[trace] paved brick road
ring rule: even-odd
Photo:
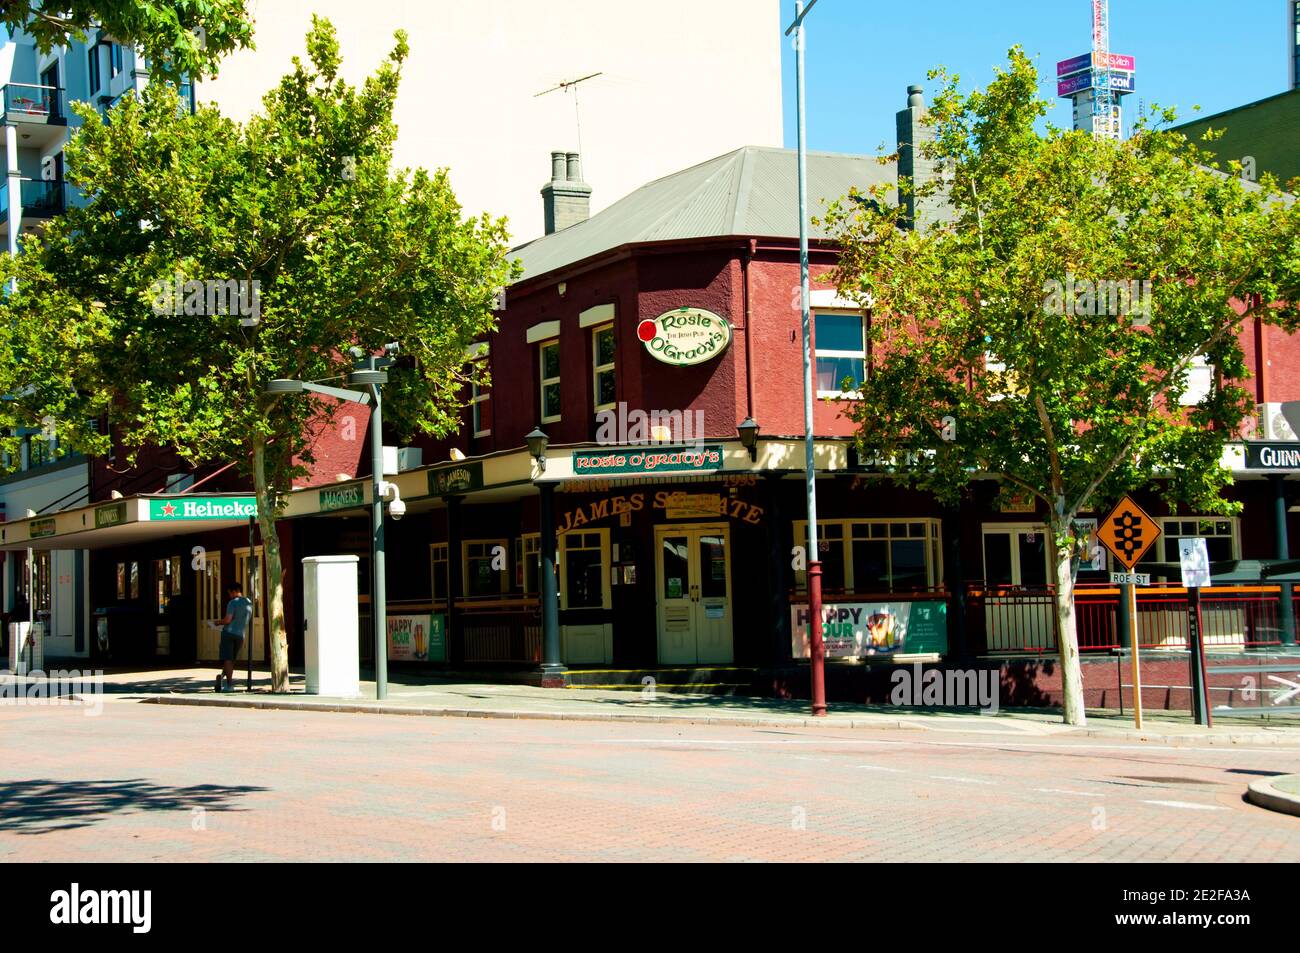
[[[1013,860],[1300,861],[1300,819],[1264,811],[1241,801],[1247,782],[1264,774],[1300,772],[1300,748],[1153,747],[1120,741],[928,731],[773,729],[408,717],[166,707],[111,700],[98,718],[71,707],[0,707],[0,860],[731,860]]]

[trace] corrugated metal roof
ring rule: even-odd
[[[534,278],[616,248],[634,243],[734,236],[796,239],[798,235],[796,151],[752,146],[745,147],[645,185],[587,221],[516,248],[511,255],[524,266],[523,280]],[[881,163],[876,157],[813,152],[808,155],[809,213],[814,218],[822,213],[828,203],[846,195],[853,187],[863,190],[877,183],[897,181],[894,162]],[[814,239],[828,237],[815,223],[808,234]]]

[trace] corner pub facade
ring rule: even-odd
[[[421,443],[392,479],[408,507],[405,519],[387,521],[389,656],[396,668],[553,685],[636,685],[649,673],[663,686],[807,697],[803,419],[795,153],[749,146],[649,184],[590,218],[577,155],[554,154],[545,200],[548,235],[515,250],[524,276],[507,290],[497,332],[466,351],[492,383],[468,390],[462,430],[450,441]],[[815,225],[812,234],[817,494],[827,620],[827,682],[831,700],[888,701],[892,665],[910,662],[1000,668],[1004,703],[1047,705],[1060,701],[1044,516],[1030,504],[998,509],[996,485],[978,485],[952,510],[898,485],[857,458],[837,381],[869,371],[865,314],[827,284],[837,252]],[[88,549],[90,621],[76,653],[94,659],[188,663],[216,658],[215,620],[224,612],[223,580],[241,579],[255,600],[254,659],[266,658],[260,549],[247,527],[251,494],[222,467],[200,471],[185,494],[140,493],[4,525],[0,546],[11,552]],[[1250,560],[1287,560],[1295,482],[1258,441],[1224,449],[1244,511],[1233,519],[1169,513],[1154,497],[1136,496],[1166,534],[1139,569],[1154,574],[1138,605],[1147,706],[1187,708],[1187,593],[1178,584],[1177,539],[1204,535],[1215,567],[1245,574],[1244,581],[1203,592],[1207,648],[1226,655],[1286,653],[1294,643],[1294,606],[1287,563],[1272,564],[1268,580]],[[313,476],[292,495],[280,527],[291,660],[302,659],[302,558],[343,552],[359,555],[363,658],[374,657],[369,619],[369,487],[365,408],[357,408],[355,436],[322,434]],[[1116,707],[1129,693],[1115,656],[1127,642],[1118,591],[1107,584],[1109,556],[1081,570],[1078,610],[1087,704]],[[899,166],[869,156],[809,155],[810,207],[926,167],[912,148],[925,109],[914,86],[899,117]],[[1300,391],[1283,369],[1300,363],[1300,343],[1279,331],[1255,327],[1243,333],[1265,436],[1288,442],[1282,406]],[[544,658],[541,553],[555,545],[559,659]]]

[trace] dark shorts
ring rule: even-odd
[[[220,661],[234,661],[238,659],[244,643],[244,637],[229,634],[224,632],[221,634],[220,649]]]

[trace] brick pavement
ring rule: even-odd
[[[1241,800],[1245,784],[1256,777],[1300,771],[1300,751],[1284,748],[1167,746],[1071,737],[806,728],[777,729],[478,719],[378,718],[366,715],[169,707],[110,701],[98,718],[69,707],[0,707],[6,756],[0,766],[0,860],[728,860],[811,860],[1294,861],[1300,858],[1300,819],[1261,810]]]

